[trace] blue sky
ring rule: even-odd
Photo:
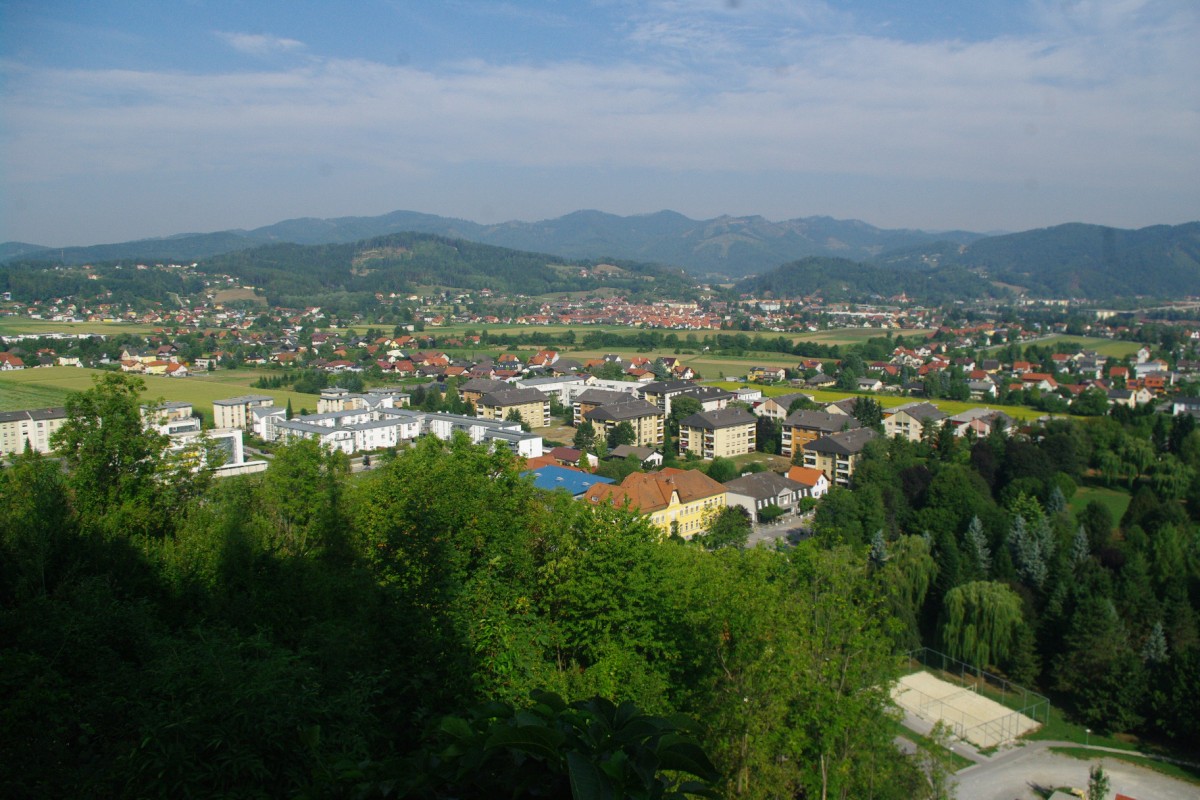
[[[64,246],[259,225],[299,216],[371,215],[406,209],[489,222],[545,219],[589,207],[623,215],[673,209],[694,218],[757,213],[774,220],[816,215],[861,219],[881,227],[1020,231],[1074,220],[1129,227],[1200,220],[1200,6],[1195,0],[1016,0],[994,3],[881,0],[830,3],[801,0],[603,0],[584,1],[364,0],[357,2],[15,2],[0,0],[0,239]]]

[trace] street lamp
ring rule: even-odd
[[[1085,728],[1086,738],[1086,745],[1090,747],[1090,736],[1091,732],[1092,732],[1090,728]]]

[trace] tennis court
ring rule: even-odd
[[[976,692],[971,688],[942,680],[925,671],[919,671],[902,677],[892,691],[893,700],[904,709],[917,716],[930,722],[944,721],[956,736],[982,748],[990,748],[1009,742],[1030,731],[1040,727],[1040,723]]]

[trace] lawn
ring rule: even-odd
[[[316,411],[318,396],[285,390],[252,388],[250,384],[261,374],[252,370],[227,370],[180,379],[161,376],[145,376],[146,391],[144,395],[147,401],[156,400],[192,402],[193,406],[211,419],[213,401],[244,394],[261,394],[275,397],[279,405],[286,405],[289,398],[297,415],[304,409]],[[49,367],[0,373],[0,410],[13,410],[63,404],[67,394],[92,388],[92,376],[103,374],[100,370],[69,367]]]
[[[1069,343],[1074,347],[1083,350],[1092,350],[1103,356],[1111,356],[1119,359],[1135,353],[1143,345],[1138,342],[1091,337],[1084,337],[1064,335],[1055,335],[1037,342],[1038,344],[1055,346],[1065,343]]]
[[[1069,506],[1072,512],[1077,515],[1081,514],[1089,503],[1095,501],[1101,503],[1109,509],[1115,521],[1119,521],[1124,515],[1131,501],[1131,496],[1128,491],[1121,489],[1116,489],[1085,485],[1079,487],[1069,501]]]

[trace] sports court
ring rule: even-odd
[[[952,730],[954,735],[983,749],[1001,745],[1039,727],[1040,723],[1031,718],[977,693],[972,687],[959,685],[938,678],[926,671],[918,671],[901,678],[892,691],[892,698],[900,707],[929,722],[944,721]]]

